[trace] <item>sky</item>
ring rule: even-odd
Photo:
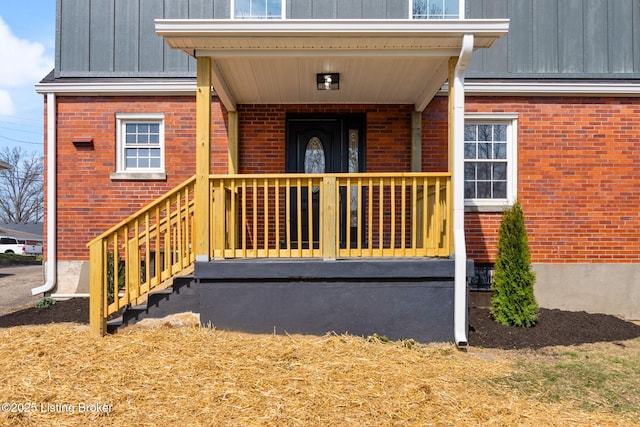
[[[0,149],[7,147],[20,147],[27,153],[42,154],[44,145],[43,118],[44,100],[42,95],[36,93],[34,86],[54,68],[55,46],[55,0],[0,0]]]

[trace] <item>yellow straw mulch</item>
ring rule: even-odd
[[[203,328],[132,330],[100,339],[90,339],[87,328],[69,323],[46,326],[0,329],[0,425],[66,425],[188,426],[197,425],[230,426],[272,425],[276,426],[493,425],[507,426],[520,425],[629,425],[629,420],[607,413],[583,412],[568,405],[542,403],[485,380],[508,375],[513,371],[509,352],[472,349],[465,353],[448,344],[420,346],[411,342],[387,343],[350,336],[285,336],[240,334]]]

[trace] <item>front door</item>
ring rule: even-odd
[[[363,172],[365,168],[364,150],[365,122],[365,115],[329,115],[317,116],[305,115],[295,116],[291,115],[287,119],[286,171],[292,173],[350,173]],[[300,199],[302,240],[304,246],[309,247],[309,229],[313,230],[313,245],[317,248],[321,231],[319,227],[320,209],[319,190],[312,188],[303,190]],[[343,188],[340,192],[341,202],[340,238],[341,247],[346,240],[346,233],[352,233],[351,229],[355,230],[357,224],[349,218],[357,205],[357,200],[350,201],[351,209],[347,209],[347,205],[344,201],[346,193]],[[298,239],[297,194],[291,193],[291,240],[296,243]],[[313,222],[309,228],[309,210],[311,208]],[[350,240],[355,243],[355,239]]]

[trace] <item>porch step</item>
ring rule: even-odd
[[[145,318],[160,318],[168,315],[186,311],[191,311],[195,303],[193,297],[194,293],[192,289],[194,278],[191,276],[183,276],[174,279],[173,285],[161,290],[149,294],[147,301],[134,307],[130,307],[119,317],[112,319],[107,322],[107,333],[113,333],[119,328],[133,324]]]

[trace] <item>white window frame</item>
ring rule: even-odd
[[[248,18],[236,17],[235,14],[235,4],[237,0],[230,0],[230,13],[231,19],[243,20],[244,19],[270,19],[266,17],[260,18]],[[281,14],[280,18],[272,18],[269,20],[282,20],[286,19],[286,0],[281,0]]]
[[[517,159],[518,143],[517,139],[518,131],[518,113],[465,113],[465,124],[507,124],[507,153],[506,157],[507,165],[507,175],[506,198],[484,199],[469,199],[465,198],[465,210],[472,211],[500,212],[514,204],[517,198]],[[464,170],[459,172],[460,178],[464,179]],[[465,158],[465,165],[467,161]]]
[[[116,172],[111,174],[111,178],[115,180],[121,179],[130,180],[143,180],[166,179],[165,166],[165,120],[164,113],[116,113]],[[159,124],[160,167],[156,168],[126,168],[126,147],[124,139],[126,125],[132,123],[150,123]]]
[[[458,10],[459,10],[457,18],[446,18],[449,19],[465,19],[465,0],[458,0],[459,5],[458,6]],[[417,19],[414,16],[413,12],[414,8],[414,2],[417,1],[423,1],[421,0],[409,0],[409,19]],[[428,0],[431,1],[443,1],[441,0]],[[429,19],[441,19],[439,18],[426,18]]]

